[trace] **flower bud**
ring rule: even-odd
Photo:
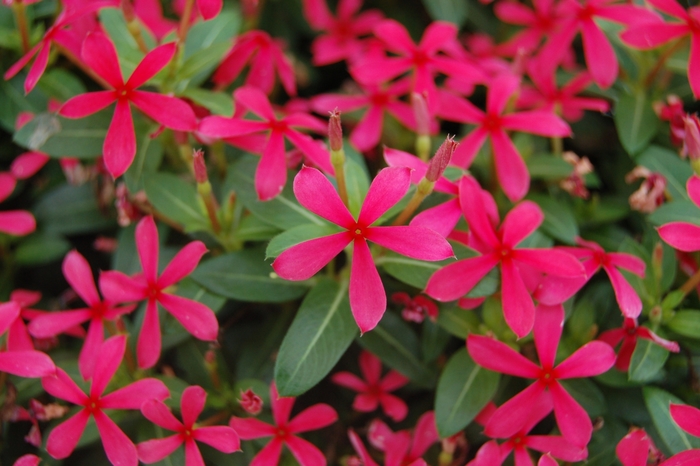
[[[672,94],[667,96],[666,103],[658,101],[653,103],[653,108],[660,120],[669,121],[671,136],[671,142],[677,146],[682,144],[684,137],[685,131],[683,118],[686,116],[681,99],[677,96]]]
[[[425,178],[434,183],[442,176],[451,159],[453,153],[458,145],[454,140],[454,137],[448,136],[441,146],[440,146],[435,155],[431,160]]]
[[[629,202],[632,209],[645,213],[651,213],[663,203],[665,199],[665,192],[667,181],[665,177],[659,173],[653,172],[642,166],[638,166],[625,177],[626,182],[630,183],[638,179],[644,180],[637,191],[630,196]]]
[[[250,388],[244,392],[241,390],[239,403],[244,410],[248,413],[252,415],[257,415],[262,411],[263,403],[261,397],[254,393],[252,389]]]
[[[426,95],[425,93],[421,94],[414,92],[411,95],[411,103],[416,123],[416,131],[419,136],[428,136],[430,133],[430,113],[428,107]]]
[[[340,111],[336,107],[330,114],[328,130],[330,147],[332,151],[336,152],[343,150],[343,137],[340,114],[341,115]]]
[[[194,150],[192,155],[194,171],[196,182],[200,184],[208,182],[208,177],[207,170],[204,159],[204,154],[201,149]]]

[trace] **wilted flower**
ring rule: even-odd
[[[573,166],[573,171],[569,176],[560,182],[560,187],[571,195],[585,199],[588,199],[590,193],[586,188],[584,179],[582,178],[587,174],[591,173],[595,170],[587,157],[580,157],[570,150],[562,154],[563,160]]]
[[[658,172],[652,172],[644,166],[638,166],[625,176],[625,182],[630,183],[638,179],[644,180],[637,191],[630,196],[629,202],[632,209],[645,213],[650,213],[656,210],[665,200],[665,191],[667,183],[666,178]]]

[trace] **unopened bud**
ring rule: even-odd
[[[454,137],[448,136],[446,139],[436,152],[435,156],[431,159],[429,167],[425,175],[425,178],[434,183],[442,176],[451,159],[453,153],[458,145],[454,140]]]
[[[340,115],[341,115],[340,111],[336,107],[330,114],[328,130],[329,136],[329,140],[330,146],[332,151],[337,152],[343,150],[343,135]]]
[[[192,155],[194,171],[196,181],[198,184],[207,183],[208,181],[208,177],[207,170],[204,159],[204,154],[201,149],[194,150]]]
[[[251,388],[245,391],[245,392],[241,390],[240,394],[241,398],[238,400],[241,407],[248,413],[252,415],[257,415],[262,411],[263,403],[261,397],[255,394]]]
[[[638,166],[625,177],[626,182],[630,183],[640,178],[644,180],[637,191],[630,196],[629,202],[632,209],[645,213],[651,213],[665,201],[665,192],[667,184],[666,178],[659,173],[653,172],[642,166]]]
[[[421,94],[414,92],[411,95],[411,103],[416,123],[416,131],[419,136],[426,136],[430,134],[430,113],[428,107],[426,95],[425,93]]]

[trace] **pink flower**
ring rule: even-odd
[[[247,120],[214,116],[203,118],[199,131],[207,136],[217,138],[228,138],[269,131],[269,136],[263,150],[262,156],[255,174],[255,184],[258,197],[262,200],[270,200],[279,194],[286,184],[287,172],[285,157],[284,138],[288,139],[318,166],[328,173],[333,172],[329,154],[309,136],[301,133],[294,128],[299,127],[306,128],[322,133],[327,132],[327,125],[306,113],[293,113],[278,120],[268,99],[259,89],[252,87],[242,87],[233,92],[237,103],[249,110],[263,120]]]
[[[666,194],[667,180],[661,173],[653,172],[642,165],[636,167],[624,177],[627,183],[631,183],[642,178],[642,182],[637,190],[629,196],[629,201],[630,207],[634,210],[644,213],[650,213],[654,211],[666,201]]]
[[[362,412],[371,412],[377,409],[380,404],[384,412],[396,422],[403,420],[409,411],[405,402],[399,398],[389,393],[402,387],[410,380],[396,371],[392,370],[380,379],[382,365],[380,359],[366,351],[362,351],[359,358],[359,364],[364,380],[349,372],[337,372],[330,378],[334,383],[359,392],[353,403],[353,409]]]
[[[274,437],[255,457],[249,466],[272,466],[278,464],[283,445],[287,445],[298,462],[303,466],[326,466],[326,460],[322,452],[315,446],[309,442],[295,435],[300,433],[325,427],[337,421],[338,416],[334,409],[326,404],[316,404],[306,409],[290,420],[289,418],[296,398],[278,396],[274,382],[270,387],[270,397],[275,425],[269,425],[255,418],[244,419],[233,416],[230,421],[230,426],[237,432],[241,439],[248,440],[267,437]]]
[[[263,406],[263,402],[262,398],[255,393],[250,387],[245,392],[241,389],[240,396],[241,397],[238,401],[240,406],[248,413],[255,416],[259,414],[262,410]]]
[[[379,466],[372,458],[366,448],[361,439],[353,429],[348,429],[348,435],[349,439],[354,449],[360,457],[352,457],[348,463],[348,466]],[[355,460],[355,463],[350,462]]]
[[[247,62],[251,62],[249,71],[245,82],[245,86],[256,88],[268,95],[272,92],[274,84],[275,69],[283,86],[288,95],[295,96],[297,92],[293,67],[289,60],[285,56],[278,42],[272,38],[264,31],[252,30],[237,37],[232,48],[224,58],[211,79],[219,87],[225,87],[234,81],[240,74]]]
[[[291,247],[278,256],[271,266],[280,277],[290,280],[306,280],[315,274],[352,242],[353,247],[349,289],[351,311],[362,333],[374,328],[382,317],[387,305],[386,294],[380,277],[374,264],[367,240],[403,255],[421,260],[436,261],[452,256],[452,248],[442,236],[428,228],[415,226],[370,226],[405,195],[410,185],[410,169],[393,167],[382,169],[371,183],[357,220],[351,214],[328,179],[317,169],[305,167],[295,176],[294,189],[297,200],[310,211],[341,227],[344,231],[331,235],[303,242]]]
[[[669,351],[678,353],[680,349],[679,345],[675,342],[664,339],[660,337],[646,327],[639,326],[636,319],[627,317],[624,320],[622,327],[609,330],[602,332],[597,339],[607,343],[614,348],[622,341],[615,365],[616,368],[622,371],[627,371],[638,339],[641,338],[649,340]]]
[[[102,394],[122,362],[126,346],[126,336],[116,336],[108,339],[99,348],[97,358],[100,362],[95,368],[89,394],[85,394],[62,369],[58,368],[55,375],[42,378],[42,385],[49,394],[82,407],[76,414],[53,429],[49,436],[46,447],[48,453],[56,459],[67,458],[74,450],[91,416],[95,419],[108,460],[114,465],[135,466],[138,462],[136,447],[112,420],[104,413],[104,409],[125,409],[138,410],[144,402],[153,399],[161,400],[169,397],[169,391],[161,381],[151,378],[142,379],[106,395]]]
[[[491,141],[493,156],[497,178],[503,190],[510,200],[517,201],[523,198],[529,189],[529,174],[522,158],[506,131],[517,131],[551,137],[565,137],[571,134],[570,126],[550,111],[536,110],[503,114],[509,100],[519,87],[519,80],[511,75],[502,75],[493,79],[489,87],[485,112],[479,109],[468,101],[448,92],[442,92],[439,115],[447,120],[474,124],[478,126],[463,139],[453,155],[451,164],[463,168],[468,167],[488,137]]]
[[[0,352],[0,371],[23,377],[42,377],[54,373],[55,366],[50,357],[44,353],[30,349],[24,349],[15,351]],[[20,315],[20,307],[18,303],[14,301],[0,304],[0,335],[4,334],[18,319]]]
[[[181,131],[193,131],[196,127],[196,119],[191,107],[180,99],[156,93],[137,90],[170,62],[176,51],[175,43],[164,44],[149,52],[138,65],[128,80],[124,82],[114,45],[104,34],[97,32],[88,35],[83,44],[82,51],[82,58],[94,71],[110,85],[112,89],[79,95],[70,99],[61,108],[58,114],[70,118],[81,118],[94,113],[116,101],[115,111],[103,145],[104,162],[112,176],[116,178],[124,173],[131,164],[136,152],[136,143],[130,104],[134,105],[151,118],[169,128]]]
[[[179,421],[162,401],[154,399],[144,402],[140,409],[143,415],[153,423],[165,429],[177,432],[176,434],[168,437],[145,441],[137,445],[138,457],[144,463],[149,464],[162,460],[184,443],[186,466],[199,466],[205,464],[195,441],[203,442],[225,453],[232,453],[240,449],[240,443],[237,433],[229,426],[214,426],[200,427],[195,424],[198,417],[204,408],[206,400],[206,393],[204,389],[198,386],[189,386],[183,391],[181,399],[181,413],[183,422]]]
[[[658,232],[661,238],[667,243],[676,249],[686,252],[690,252],[700,250],[700,226],[684,222],[672,222],[658,227]],[[690,198],[696,206],[700,206],[700,177],[693,175],[687,182],[687,191]]]
[[[154,35],[159,42],[169,33],[177,30],[178,22],[166,18],[163,14],[163,9],[160,0],[133,0],[133,6],[134,12],[138,18]]]
[[[18,210],[0,211],[0,233],[4,233],[17,236],[24,236],[33,232],[36,228],[36,223],[35,219],[31,213],[27,211]],[[16,179],[11,173],[5,172],[0,172],[0,203],[8,198],[12,193],[16,185]]]
[[[132,301],[147,300],[146,313],[137,344],[137,355],[138,363],[141,368],[148,368],[153,366],[159,358],[161,349],[161,336],[157,303],[159,303],[179,321],[187,331],[200,340],[215,341],[218,334],[218,322],[212,310],[202,303],[171,294],[168,289],[184,278],[195,269],[201,258],[208,251],[201,241],[193,241],[183,247],[158,277],[158,232],[152,216],[146,216],[137,224],[135,232],[136,242],[143,273],[133,278],[117,271],[107,271],[100,276],[100,288],[107,299],[116,303]]]
[[[562,331],[564,319],[564,310],[561,305],[553,306],[539,305],[537,311],[537,316],[534,329],[534,339],[541,366],[537,365],[503,343],[489,337],[470,334],[467,340],[467,350],[476,363],[487,369],[519,377],[535,379],[534,383],[502,405],[493,413],[485,427],[485,434],[491,437],[511,437],[522,429],[531,418],[534,407],[541,403],[541,398],[551,396],[555,417],[560,431],[565,439],[576,447],[584,448],[590,439],[592,432],[592,424],[586,412],[562,386],[558,380],[571,378],[590,377],[603,373],[612,367],[615,361],[615,353],[608,344],[598,341],[589,342],[555,367],[554,362]]]
[[[676,404],[670,403],[670,415],[679,427],[693,436],[700,437],[700,410],[692,406]],[[660,466],[692,466],[700,463],[700,449],[691,449],[679,453],[664,461]]]
[[[35,338],[49,338],[70,330],[86,321],[90,321],[89,329],[78,359],[81,374],[85,380],[91,378],[97,361],[98,351],[104,340],[104,321],[113,321],[135,309],[135,305],[117,307],[111,302],[100,298],[87,260],[78,251],[74,250],[66,255],[62,266],[64,277],[88,307],[81,309],[66,311],[45,313],[35,318],[29,325],[29,331]]]
[[[10,167],[10,173],[18,180],[24,180],[29,178],[35,174],[49,161],[49,157],[45,154],[40,152],[33,151],[21,154],[14,159]]]
[[[503,22],[522,26],[526,28],[517,33],[505,43],[500,45],[500,49],[514,55],[520,50],[531,52],[536,49],[544,38],[555,32],[561,23],[561,18],[557,11],[555,2],[551,0],[536,0],[532,2],[532,9],[520,2],[511,0],[498,1],[494,6],[494,12]]]
[[[437,319],[439,311],[437,306],[433,301],[422,295],[418,295],[412,298],[406,292],[398,292],[391,295],[392,301],[405,307],[403,308],[401,313],[404,320],[412,322],[421,323],[427,315],[433,323]]]
[[[654,444],[652,440],[642,428],[632,428],[628,434],[620,440],[616,447],[616,455],[623,466],[647,466],[650,459],[656,465],[663,459],[663,455]]]
[[[460,260],[437,271],[430,278],[426,287],[426,294],[440,301],[450,301],[460,298],[470,291],[491,269],[500,264],[501,272],[501,293],[505,320],[518,337],[523,337],[529,333],[535,321],[535,308],[522,277],[521,265],[528,266],[545,273],[562,277],[572,278],[585,276],[584,269],[576,259],[567,253],[553,249],[538,249],[516,248],[518,244],[538,228],[544,217],[539,207],[531,201],[523,201],[507,214],[500,228],[497,232],[490,220],[482,198],[482,190],[472,178],[463,177],[460,183],[460,200],[462,209],[470,228],[472,245],[481,252],[481,256]]]
[[[35,455],[31,454],[26,454],[16,460],[13,466],[38,466],[40,462],[40,458]]]
[[[413,433],[407,430],[393,432],[382,422],[378,420],[373,421],[369,429],[370,440],[379,449],[385,452],[385,466],[428,466],[422,458],[431,445],[439,440],[433,411],[428,411],[418,419]]]

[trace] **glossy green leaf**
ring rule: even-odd
[[[631,94],[622,94],[619,99],[615,108],[614,119],[617,129],[620,141],[627,152],[632,156],[636,155],[648,146],[658,130],[659,125],[659,121],[651,105],[651,100],[649,94],[644,89]]]
[[[694,224],[700,226],[700,209],[693,203],[689,200],[685,199],[679,199],[662,205],[649,215],[648,219],[653,225],[660,226],[667,223],[680,221]]]
[[[669,355],[668,351],[646,339],[638,339],[637,343],[630,362],[629,371],[629,377],[631,381],[640,382],[647,382],[659,377],[660,373]]]
[[[696,339],[700,339],[700,311],[685,309],[676,312],[672,319],[668,322],[667,327],[676,333],[683,336]]]
[[[71,245],[67,240],[59,236],[37,233],[23,239],[15,251],[14,257],[17,263],[25,266],[38,265],[61,260],[70,249]]]
[[[68,234],[89,233],[103,230],[115,226],[115,219],[100,212],[91,184],[76,186],[64,184],[50,191],[42,197],[35,206],[33,211],[41,230],[49,234]]]
[[[234,104],[231,95],[220,92],[216,92],[205,89],[193,88],[189,88],[184,90],[181,95],[183,97],[187,97],[197,104],[206,108],[211,111],[214,115],[218,115],[228,117],[232,117],[234,112]]]
[[[451,334],[461,339],[465,339],[469,334],[477,331],[480,321],[476,313],[472,311],[463,309],[453,305],[440,310],[437,321],[438,324]]]
[[[351,160],[347,160],[345,167],[345,172],[346,184],[348,195],[349,209],[352,214],[357,218],[369,188],[370,182],[365,170],[357,163]]]
[[[659,172],[667,179],[667,188],[673,200],[689,199],[687,194],[686,187],[687,180],[692,176],[693,171],[689,164],[679,158],[678,154],[668,149],[658,146],[652,145],[643,152],[637,159],[637,163],[647,168],[653,172]]]
[[[423,0],[423,4],[430,15],[435,20],[440,20],[452,22],[459,27],[464,24],[468,16],[468,3],[462,0]]]
[[[566,390],[586,411],[592,417],[596,417],[604,414],[606,410],[605,397],[596,384],[589,379],[585,378],[571,379],[561,380],[560,382]]]
[[[41,90],[36,88],[30,94],[25,96],[24,89],[24,82],[27,76],[25,72],[20,72],[8,81],[0,80],[0,108],[0,122],[6,131],[14,133],[16,120],[20,112],[25,112],[39,113],[45,111],[48,102],[48,98]]]
[[[544,213],[544,220],[540,228],[547,234],[552,237],[566,243],[571,244],[575,244],[575,239],[579,234],[578,226],[571,207],[567,204],[546,196],[533,194],[527,197],[537,203]]]
[[[401,373],[423,388],[433,388],[435,381],[435,374],[432,369],[423,363],[419,351],[420,346],[417,336],[409,325],[396,315],[390,312],[386,312],[378,326],[374,329],[357,338],[358,343],[364,348],[379,357],[385,364]]]
[[[548,154],[546,155],[540,154],[532,157],[527,160],[526,163],[528,170],[532,179],[542,179],[552,181],[562,180],[572,174],[574,167],[559,157]]]
[[[37,84],[46,94],[63,102],[75,96],[86,92],[86,88],[79,78],[65,70],[60,68],[54,68],[45,72]]]
[[[275,367],[275,380],[280,396],[299,396],[314,386],[328,374],[352,342],[359,330],[350,310],[346,283],[342,285],[328,279],[321,279],[317,285],[307,294],[281,345]]]
[[[269,240],[280,233],[279,229],[253,215],[248,215],[242,218],[235,233],[237,238],[243,241],[252,241]]]
[[[424,362],[429,363],[436,360],[443,352],[450,341],[449,335],[437,322],[433,322],[429,317],[423,320],[421,335],[421,354],[422,352]]]
[[[684,404],[682,400],[660,388],[648,386],[643,388],[643,394],[646,406],[650,414],[654,424],[666,447],[674,454],[678,453],[685,450],[696,448],[700,448],[700,438],[692,436],[681,429],[672,418],[669,411],[670,403],[679,404]]]
[[[285,250],[293,246],[311,239],[327,236],[341,231],[341,229],[333,225],[328,224],[324,225],[309,224],[298,226],[288,230],[274,237],[268,244],[266,251],[266,258],[275,258]]]
[[[137,144],[137,151],[134,159],[132,163],[124,174],[124,180],[130,193],[136,193],[144,189],[144,178],[149,177],[154,175],[161,163],[163,155],[163,147],[159,140],[151,137],[151,133],[156,131],[158,127],[154,126],[147,131],[140,135],[140,139]]]
[[[166,173],[153,173],[143,179],[144,186],[147,197],[155,209],[167,217],[183,225],[187,231],[209,230],[209,221],[200,205],[198,195],[194,186],[194,182],[188,182],[175,175]]]
[[[268,262],[264,262],[264,250],[260,247],[256,247],[222,255],[202,263],[190,276],[194,280],[215,293],[227,297],[243,301],[258,302],[282,302],[292,300],[300,297],[308,290],[309,282],[296,282],[288,281],[278,277],[273,271]]]

